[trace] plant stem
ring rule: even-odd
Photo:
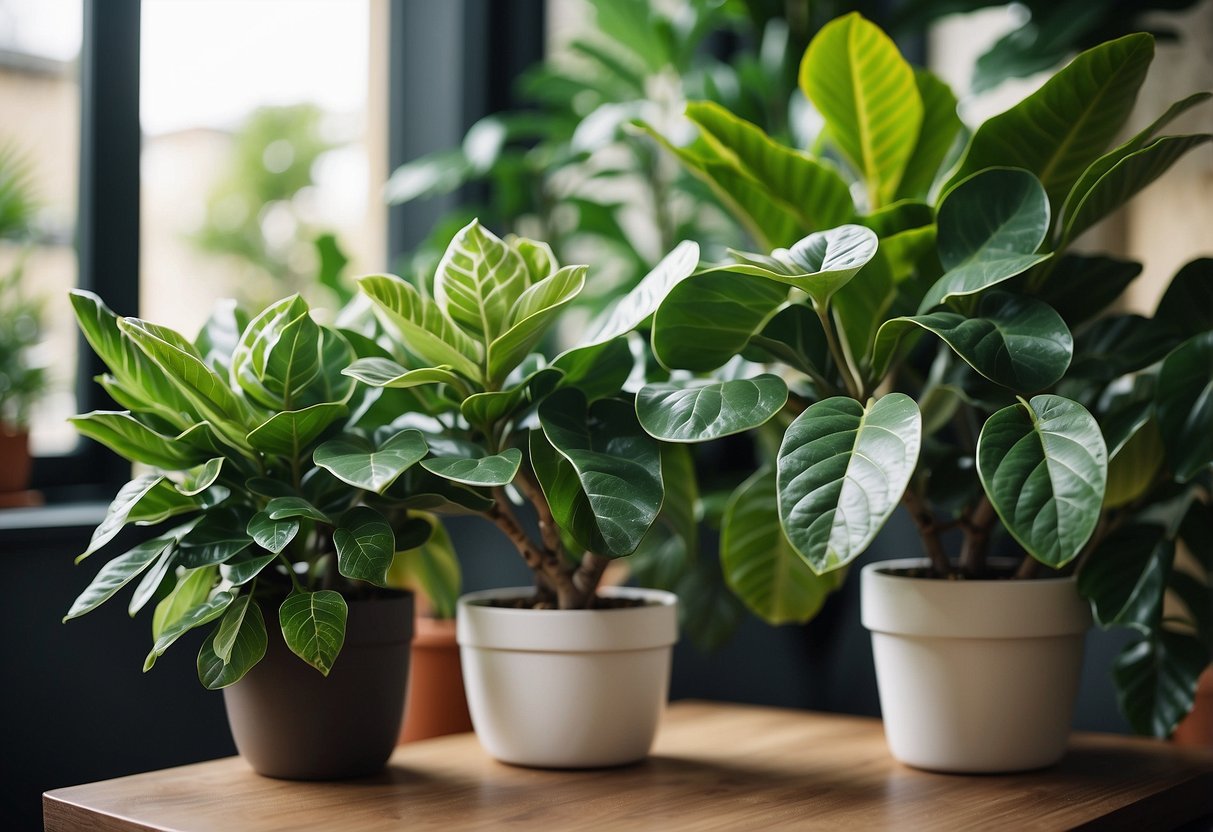
[[[574,586],[586,599],[585,607],[592,607],[598,585],[606,568],[609,563],[609,559],[588,551],[583,556],[580,564],[573,575],[572,582]]]
[[[486,517],[496,524],[511,541],[529,567],[538,575],[542,575],[554,588],[560,610],[584,607],[585,599],[574,584],[569,570],[565,565],[561,556],[562,548],[554,549],[536,546],[520,525],[501,488],[493,488],[494,505],[484,513]]]
[[[546,548],[552,551],[560,552],[563,546],[557,526],[546,498],[538,484],[525,468],[520,468],[515,478],[515,483],[523,494],[533,504],[538,516],[538,525],[541,537]]]
[[[1035,576],[1039,567],[1039,563],[1035,558],[1030,555],[1025,554],[1023,561],[1021,562],[1014,575],[1015,579],[1024,580],[1029,580]]]
[[[963,574],[970,578],[980,578],[985,574],[991,534],[996,517],[993,505],[984,493],[963,525],[965,532],[960,558],[960,567]]]
[[[838,340],[827,310],[814,303],[813,307],[822,325],[826,338],[829,350],[844,384],[852,398],[860,399],[862,392],[859,382],[852,374],[850,365]]]
[[[906,489],[903,500],[918,530],[925,550],[931,562],[933,572],[939,577],[946,577],[952,573],[952,568],[944,551],[933,512],[924,498],[911,488]]]
[[[299,581],[295,573],[293,564],[283,553],[279,552],[278,557],[285,566],[287,574],[291,581],[296,591],[302,593],[307,591]]]

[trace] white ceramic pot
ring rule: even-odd
[[[896,576],[886,571],[925,566],[923,561],[911,559],[873,563],[862,568],[861,611],[863,625],[870,630],[886,738],[893,757],[911,766],[935,771],[989,773],[1029,770],[1055,764],[1065,752],[1081,670],[1084,636],[1092,621],[1089,606],[1077,593],[1075,579],[949,581]]]
[[[648,603],[641,607],[597,610],[528,610],[486,606],[486,601],[530,596],[530,587],[470,593],[458,601],[457,632],[469,708],[476,734],[487,753],[503,762],[547,768],[584,768],[622,765],[646,757],[667,701],[673,642],[677,640],[677,598],[669,592],[621,587],[601,590],[603,596],[643,597]]]

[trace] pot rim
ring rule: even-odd
[[[530,596],[535,592],[534,587],[509,587],[475,591],[461,595],[457,603],[457,607],[470,606],[491,610],[496,614],[515,614],[530,615],[534,614],[570,616],[634,611],[653,606],[673,606],[677,604],[677,597],[674,593],[663,590],[638,587],[611,586],[598,588],[597,594],[604,597],[623,598],[643,598],[651,602],[643,607],[628,607],[604,609],[537,610],[500,607],[493,607],[483,602],[494,600],[507,600]]]
[[[1059,583],[1076,583],[1076,575],[1066,575],[1035,577],[1030,579],[1014,578],[975,578],[958,581],[951,581],[917,576],[892,574],[888,569],[899,569],[929,567],[931,564],[928,558],[901,558],[874,562],[862,566],[862,572],[871,571],[879,576],[881,580],[933,581],[939,584],[954,587],[978,584],[1015,584],[1034,583],[1038,584]],[[1019,559],[1005,557],[990,557],[987,562],[992,565],[1013,568],[1019,565]]]

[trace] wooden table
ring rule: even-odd
[[[559,772],[512,767],[489,760],[469,733],[401,746],[382,776],[336,783],[300,783],[261,778],[236,757],[47,792],[43,799],[46,830],[156,830],[443,829],[601,830],[606,829],[698,830],[803,829],[1068,829],[1089,825],[1103,829],[1167,829],[1213,813],[1213,755],[1180,750],[1149,740],[1097,735],[1075,735],[1066,761],[1051,770],[1015,776],[960,776],[925,773],[901,766],[888,756],[879,720],[736,705],[684,702],[670,707],[651,758],[640,765],[610,770]]]

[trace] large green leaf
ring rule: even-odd
[[[272,410],[293,410],[306,404],[302,399],[303,394],[314,385],[321,373],[320,354],[320,327],[312,320],[307,304],[297,294],[269,306],[249,323],[232,355],[231,377],[251,399]]]
[[[877,335],[873,363],[875,375],[883,378],[905,335],[920,328],[939,336],[967,363],[988,379],[1018,392],[1034,392],[1053,385],[1064,375],[1073,354],[1073,340],[1062,318],[1046,304],[1031,298],[998,291],[981,294],[972,316],[944,310],[918,316],[895,318],[882,325]]]
[[[1135,732],[1167,738],[1193,707],[1199,677],[1209,663],[1209,651],[1197,637],[1163,629],[1148,638],[1127,646],[1116,659],[1114,670],[1120,708]]]
[[[247,516],[229,508],[218,508],[207,512],[191,531],[181,538],[178,555],[180,564],[188,568],[195,568],[225,562],[249,547],[253,542],[245,530],[248,524]]]
[[[246,593],[241,595],[228,605],[220,622],[214,633],[214,638],[212,645],[215,655],[225,662],[229,662],[246,615],[251,604],[255,606],[251,593]]]
[[[277,412],[248,434],[247,439],[249,445],[262,452],[297,459],[302,456],[306,448],[336,421],[348,412],[346,405],[339,403],[319,403],[300,410]]]
[[[88,413],[72,417],[68,419],[82,435],[95,439],[129,460],[164,469],[174,470],[191,466],[202,461],[202,456],[196,451],[170,437],[157,432],[133,417],[129,412],[103,411],[93,411]]]
[[[429,538],[420,546],[399,552],[395,556],[388,576],[390,585],[410,588],[423,593],[433,606],[436,616],[443,619],[453,619],[462,582],[460,566],[452,542],[442,523],[433,515],[421,513],[420,518],[431,526]]]
[[[568,266],[534,284],[521,294],[513,305],[508,320],[508,328],[487,346],[488,375],[490,382],[499,382],[521,363],[552,326],[560,313],[584,289],[587,266]]]
[[[560,386],[574,386],[581,390],[590,401],[618,394],[637,364],[626,337],[618,337],[602,344],[587,348],[570,350],[554,358],[550,366],[565,372]]]
[[[264,510],[266,515],[273,520],[281,520],[299,517],[303,517],[325,523],[331,523],[331,519],[323,512],[306,500],[300,497],[290,496],[282,496],[271,499]]]
[[[665,441],[686,443],[707,441],[752,429],[766,422],[782,409],[788,398],[787,386],[778,376],[763,374],[751,379],[677,383],[656,383],[647,385],[638,392],[635,407],[640,424],[651,436]]]
[[[854,12],[826,24],[811,41],[800,68],[800,87],[825,118],[827,133],[866,182],[871,208],[876,209],[893,200],[915,146],[923,120],[923,104],[912,69],[902,57],[895,44],[879,27]]]
[[[223,624],[203,642],[197,661],[198,675],[203,685],[210,690],[217,690],[231,685],[238,681],[263,658],[267,647],[267,635],[262,612],[256,602],[251,602],[241,618],[226,659],[219,656],[214,649],[215,639],[223,628]]]
[[[1038,90],[1007,111],[986,121],[975,133],[952,182],[957,182],[982,169],[999,166],[1020,167],[1038,176],[1054,208],[1058,208],[1087,166],[1101,155],[1119,131],[1131,111],[1154,53],[1152,36],[1138,33],[1107,42],[1081,53]]]
[[[813,233],[799,241],[789,249],[778,249],[767,255],[731,251],[738,262],[714,267],[714,271],[725,271],[756,276],[786,284],[806,292],[818,307],[824,308],[832,296],[856,275],[877,253],[878,239],[872,230],[860,225],[846,225],[824,231]]]
[[[284,550],[295,537],[300,530],[300,522],[298,518],[272,519],[266,511],[260,511],[251,518],[246,527],[246,533],[260,547],[276,555]]]
[[[812,404],[791,423],[785,433],[777,458],[778,515],[787,539],[815,573],[820,575],[847,565],[869,545],[901,499],[916,464],[921,444],[921,416],[912,398],[900,393],[890,393],[864,407],[852,398],[834,397]]]
[[[1186,338],[1213,329],[1213,258],[1198,258],[1184,265],[1175,275],[1158,304],[1154,318],[1181,337]]]
[[[719,156],[729,162],[741,173],[750,177],[777,202],[782,210],[795,217],[803,232],[819,231],[846,223],[854,219],[855,209],[847,184],[835,170],[815,158],[774,141],[759,127],[736,116],[715,102],[694,102],[687,105],[686,116],[700,127],[705,140]]]
[[[781,310],[766,323],[762,330],[750,338],[750,345],[763,351],[774,359],[807,374],[822,375],[830,360],[827,341],[820,319],[805,304],[793,303]]]
[[[284,640],[289,649],[325,676],[329,674],[344,642],[348,607],[340,593],[328,589],[315,592],[296,592],[287,597],[279,609],[280,624]]]
[[[1103,499],[1107,473],[1107,453],[1103,436],[1094,418],[1079,403],[1054,395],[1039,395],[998,411],[987,420],[980,433],[977,449],[977,470],[986,493],[1007,530],[1033,557],[1056,569],[1077,557],[1096,527]]]
[[[1118,528],[1101,542],[1078,575],[1078,589],[1080,594],[1091,602],[1095,618],[1101,627],[1126,626],[1134,628],[1147,635],[1157,626],[1161,616],[1164,593],[1174,554],[1174,543],[1166,537],[1164,527],[1152,524],[1130,524]]]
[[[1081,255],[1068,253],[1055,263],[1048,278],[1037,295],[1056,310],[1071,328],[1094,317],[1121,297],[1124,290],[1142,271],[1141,264],[1102,255]]]
[[[914,68],[914,78],[923,106],[923,119],[917,139],[897,190],[898,199],[926,199],[944,161],[964,126],[957,113],[957,98],[947,84],[926,69]]]
[[[462,457],[438,457],[422,460],[422,467],[434,474],[458,483],[476,486],[504,486],[512,481],[521,463],[522,455],[518,448],[509,448],[499,454],[474,458]]]
[[[434,279],[434,299],[437,304],[454,322],[487,345],[505,330],[512,306],[529,285],[529,272],[519,253],[474,220],[452,238],[437,268]]]
[[[109,542],[127,524],[130,513],[145,495],[163,481],[163,477],[155,475],[145,475],[136,478],[122,486],[118,493],[107,509],[106,515],[94,531],[87,548],[75,561],[79,563]]]
[[[1192,337],[1177,348],[1164,360],[1159,376],[1156,407],[1169,465],[1179,479],[1186,482],[1213,464],[1213,330]]]
[[[653,523],[662,505],[664,492],[658,444],[641,429],[630,403],[614,399],[603,399],[588,406],[584,395],[576,388],[558,390],[541,403],[538,410],[543,442],[539,442],[532,431],[531,453],[537,476],[559,525],[574,536],[580,545],[603,556],[617,557],[633,553]]]
[[[184,611],[180,616],[165,624],[145,660],[143,671],[148,671],[153,667],[157,659],[161,656],[184,634],[221,616],[232,602],[234,597],[230,591],[222,590],[215,593],[205,600]]]
[[[919,312],[925,312],[953,297],[974,294],[1018,275],[1050,256],[1036,253],[1049,231],[1050,207],[1041,183],[1034,175],[1023,170],[996,168],[978,173],[952,188],[939,207],[937,243],[939,259],[946,272],[931,288],[919,306]]]
[[[770,624],[805,623],[818,613],[827,597],[841,582],[842,570],[819,576],[813,572],[788,541],[780,525],[775,471],[765,468],[753,475],[735,491],[730,499],[722,520],[720,554],[725,580],[751,611]]]
[[[356,506],[346,513],[333,533],[333,540],[337,553],[338,571],[347,578],[366,581],[381,586],[386,586],[387,573],[396,549],[394,533],[391,526],[379,512],[367,506]]]
[[[214,586],[217,569],[214,565],[185,571],[178,579],[172,590],[159,601],[153,612],[152,625],[152,636],[155,641],[171,626],[186,613],[207,600]]]
[[[405,471],[424,457],[428,450],[421,431],[407,428],[376,445],[368,438],[351,434],[329,440],[318,447],[313,455],[315,463],[349,485],[380,494]]]
[[[505,385],[505,389],[471,394],[459,404],[459,411],[470,424],[480,427],[487,427],[515,414],[551,391],[563,377],[564,371],[557,367],[545,367],[537,370],[526,378]]]
[[[234,299],[224,298],[216,301],[211,314],[196,336],[194,344],[206,363],[222,375],[229,367],[232,355],[244,330],[250,322],[247,314]]]
[[[268,565],[278,559],[276,554],[255,550],[255,554],[247,550],[245,552],[220,565],[220,573],[222,578],[236,587],[247,583],[258,576]]]
[[[1156,420],[1147,419],[1130,434],[1119,448],[1113,451],[1109,442],[1109,456],[1108,477],[1103,504],[1105,508],[1119,508],[1136,500],[1149,490],[1163,464],[1165,449]],[[1105,426],[1105,440],[1109,436]]]
[[[1063,211],[1063,225],[1058,248],[1065,247],[1083,232],[1117,209],[1163,174],[1184,155],[1194,148],[1213,140],[1213,136],[1207,134],[1163,137],[1121,159],[1072,202],[1068,198]]]
[[[653,353],[664,367],[706,372],[723,365],[739,353],[787,298],[789,289],[781,283],[750,280],[733,272],[721,271],[696,275],[674,287],[654,314],[651,338]]]
[[[358,359],[345,370],[345,374],[365,384],[378,388],[394,388],[405,389],[430,384],[450,384],[466,395],[468,389],[466,383],[447,366],[414,369],[410,370],[386,358],[371,357]]]
[[[85,590],[77,597],[64,617],[64,621],[81,616],[95,609],[141,573],[157,558],[173,545],[174,537],[162,536],[143,542],[122,555],[115,557],[103,566]]]
[[[629,292],[621,298],[591,325],[589,337],[576,345],[578,350],[607,343],[634,330],[650,318],[672,288],[692,274],[698,264],[699,245],[690,241],[683,241],[668,254]]]
[[[184,429],[197,421],[192,404],[168,378],[164,371],[123,334],[119,327],[119,319],[95,293],[82,290],[71,290],[70,299],[81,330],[94,350],[111,370],[114,380],[129,401],[122,403],[130,409],[155,413],[179,429]]]
[[[209,422],[218,435],[238,449],[246,449],[250,409],[205,363],[192,344],[173,330],[133,318],[123,318],[117,326],[128,337],[155,363],[190,402],[198,413]]]
[[[175,544],[168,546],[150,568],[146,570],[133,591],[128,606],[128,614],[133,617],[156,595],[170,570],[175,564],[176,549]]]
[[[399,335],[405,347],[432,366],[449,366],[470,379],[479,379],[481,375],[482,347],[444,315],[435,302],[423,296],[407,281],[393,275],[369,275],[358,279],[361,290],[375,303],[376,310],[391,328]]]

